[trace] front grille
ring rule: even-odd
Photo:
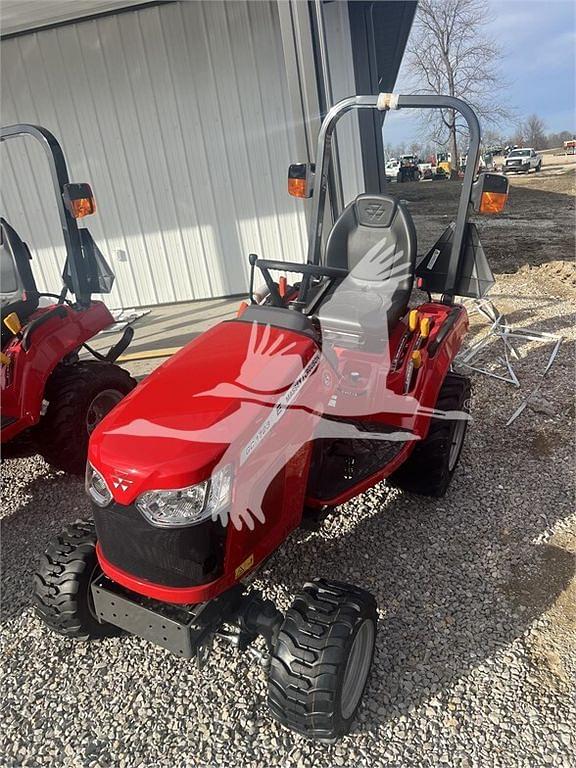
[[[218,521],[206,521],[197,525],[173,529],[153,527],[133,505],[125,506],[114,503],[107,508],[93,507],[97,536],[105,558],[114,565],[132,575],[168,587],[185,587],[196,586],[213,580],[222,574],[226,528]]]

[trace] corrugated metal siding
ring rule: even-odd
[[[92,182],[99,212],[86,223],[116,272],[117,282],[108,302],[115,306],[143,305],[239,293],[247,288],[247,254],[253,251],[270,258],[302,260],[305,252],[305,224],[302,204],[286,194],[286,170],[295,153],[276,6],[268,2],[178,2],[81,23],[3,41],[2,45],[2,123],[33,122],[47,126],[62,142],[73,180]],[[54,208],[49,207],[49,179],[38,149],[28,140],[2,147],[2,185],[3,211],[33,250],[36,275],[42,287],[57,287],[64,257]]]
[[[1,0],[1,27],[2,35],[7,35],[69,20],[76,20],[84,16],[93,15],[113,11],[123,7],[139,4],[147,0]]]
[[[334,102],[356,94],[356,90],[348,10],[348,3],[344,2],[324,3],[323,10],[326,37],[329,54],[329,63]],[[338,123],[336,130],[344,201],[345,206],[359,194],[365,192],[358,118],[357,112],[351,112],[344,116]]]

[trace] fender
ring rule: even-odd
[[[442,385],[454,358],[460,348],[469,325],[467,312],[464,306],[457,306],[458,314],[447,330],[441,333],[447,318],[455,307],[437,303],[426,303],[417,308],[420,314],[428,317],[434,321],[433,329],[427,342],[422,348],[422,364],[416,375],[416,380],[410,395],[417,400],[422,408],[434,408]],[[362,493],[379,481],[384,479],[394,472],[409,456],[416,446],[417,441],[411,441],[406,443],[393,459],[374,473],[342,493],[330,499],[317,499],[312,496],[306,496],[306,505],[317,508],[327,505],[334,506],[342,504]],[[384,412],[370,416],[370,421],[395,426],[413,433],[422,440],[426,438],[431,424],[431,416],[423,413],[408,415],[395,414]],[[399,370],[390,374],[387,385],[390,391],[401,392],[407,363],[416,341],[416,336],[407,348],[403,364]],[[394,330],[391,349],[395,350],[406,324]]]
[[[435,353],[432,358],[430,352],[450,312],[454,307],[436,304],[421,305],[419,309],[423,314],[430,314],[430,309],[433,308],[435,316],[435,324],[428,343],[422,350],[422,364],[414,391],[415,396],[423,407],[434,408],[442,385],[454,359],[460,348],[469,326],[467,311],[463,305],[458,306],[459,312],[449,330],[439,344]],[[430,427],[431,417],[424,414],[415,416],[412,427],[413,431],[423,439],[427,436]],[[426,364],[433,359],[433,364]]]
[[[10,362],[3,366],[0,381],[3,420],[10,422],[1,431],[1,443],[6,442],[27,428],[36,424],[40,420],[42,403],[47,382],[58,363],[99,332],[113,324],[114,320],[108,308],[101,301],[94,301],[86,308],[80,309],[67,305],[60,305],[66,311],[60,315],[56,314],[35,328],[33,336],[28,337],[28,349],[24,349],[24,339],[15,338],[4,350]],[[30,318],[24,329],[53,310],[55,305],[37,309]]]

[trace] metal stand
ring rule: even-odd
[[[475,311],[484,316],[491,325],[486,336],[458,354],[454,361],[455,365],[487,376],[520,387],[520,382],[512,363],[512,359],[521,360],[521,355],[514,343],[515,340],[555,342],[538,384],[524,400],[507,422],[506,427],[513,423],[540,389],[558,353],[563,337],[552,333],[535,331],[523,328],[513,328],[508,322],[505,316],[499,312],[492,301],[486,298],[472,300],[472,305],[469,314]],[[503,353],[495,359],[503,366],[503,374],[496,373],[493,369],[472,364],[482,350],[494,340],[502,342]]]

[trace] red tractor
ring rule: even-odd
[[[137,634],[185,659],[203,653],[215,636],[242,650],[250,647],[268,669],[268,698],[273,717],[312,740],[332,741],[349,730],[367,682],[376,641],[377,607],[374,597],[363,588],[321,577],[305,584],[285,614],[248,584],[251,576],[298,526],[316,524],[325,514],[384,479],[402,489],[430,496],[443,496],[456,469],[469,419],[469,381],[450,370],[468,327],[467,312],[454,296],[481,296],[493,279],[468,211],[501,211],[509,188],[506,178],[487,173],[474,180],[475,162],[467,166],[457,217],[418,264],[415,226],[406,204],[388,194],[361,194],[341,212],[326,239],[322,236],[333,130],[339,117],[351,110],[432,108],[460,110],[469,124],[471,149],[479,154],[479,121],[468,105],[453,97],[379,95],[350,97],[331,108],[321,127],[315,168],[302,163],[289,168],[289,192],[300,197],[313,197],[307,262],[291,263],[251,257],[250,297],[237,318],[221,323],[199,336],[159,368],[95,428],[90,440],[86,487],[93,504],[93,520],[73,524],[50,543],[35,576],[35,601],[39,615],[53,630],[72,638],[102,637],[121,631]],[[414,278],[421,289],[437,295],[410,310]],[[302,275],[295,285],[271,275],[280,270]],[[256,271],[260,270],[266,289],[253,291]]]
[[[84,474],[89,435],[101,418],[133,388],[136,382],[114,362],[130,342],[134,330],[127,328],[120,340],[105,356],[92,350],[86,342],[115,321],[103,302],[91,300],[91,293],[109,293],[115,278],[87,229],[78,227],[77,219],[95,212],[95,203],[89,185],[70,183],[64,156],[58,141],[47,129],[31,125],[21,124],[1,128],[0,141],[29,136],[39,141],[46,154],[54,187],[67,256],[62,276],[64,286],[58,294],[38,291],[31,267],[31,250],[5,218],[0,219],[0,263],[2,280],[1,307],[1,439],[3,456],[17,455],[24,447],[39,452],[54,468],[77,474]],[[88,350],[96,359],[92,361],[79,358],[81,348]]]

